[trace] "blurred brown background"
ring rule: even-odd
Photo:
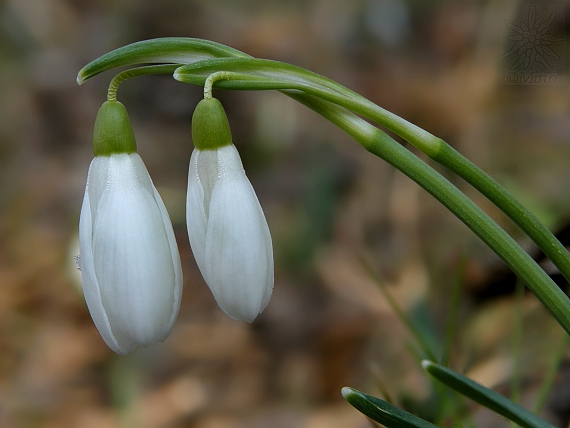
[[[219,310],[198,271],[187,241],[184,208],[188,163],[191,151],[190,117],[202,91],[164,76],[136,78],[121,85],[118,96],[129,111],[142,157],[170,211],[181,252],[185,278],[182,308],[172,334],[165,343],[125,358],[112,354],[98,334],[86,309],[73,256],[77,254],[77,224],[91,152],[92,124],[113,74],[105,73],[78,87],[74,79],[81,66],[107,51],[142,39],[171,36],[200,37],[224,43],[255,56],[290,62],[334,79],[449,142],[506,186],[555,231],[570,220],[570,40],[570,2],[542,3],[537,11],[545,18],[558,13],[545,27],[557,37],[553,47],[560,57],[542,54],[554,67],[555,84],[509,84],[507,74],[514,66],[503,59],[516,42],[509,30],[530,23],[530,2],[505,1],[335,0],[279,1],[179,0],[5,0],[0,10],[0,427],[186,427],[209,428],[273,427],[330,428],[371,426],[365,418],[341,399],[340,388],[346,384],[379,396],[382,382],[398,404],[430,418],[433,391],[409,348],[418,348],[362,265],[362,258],[369,260],[389,291],[441,350],[451,287],[462,258],[468,259],[451,366],[506,394],[513,367],[512,330],[515,310],[511,293],[483,300],[478,297],[502,264],[472,233],[412,181],[368,153],[320,117],[278,93],[217,92],[228,114],[235,142],[267,216],[275,247],[276,277],[273,298],[265,312],[251,325],[232,321]],[[523,341],[524,387],[530,397],[562,335],[560,330],[531,295],[524,300],[525,330]],[[519,231],[470,187],[443,172],[531,250]],[[500,424],[470,405],[478,426]],[[521,55],[539,51],[528,46]]]

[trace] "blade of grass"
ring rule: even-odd
[[[402,410],[385,401],[359,391],[345,386],[342,390],[343,397],[354,407],[362,413],[375,421],[384,425],[388,428],[437,428],[437,426],[409,413]]]
[[[362,262],[370,278],[374,281],[401,322],[402,322],[417,341],[425,355],[432,359],[436,359],[435,353],[431,345],[407,314],[403,311],[395,300],[388,291],[383,283],[377,275],[374,270],[366,260],[362,259]]]
[[[554,428],[553,426],[533,413],[506,398],[493,390],[489,389],[465,376],[459,374],[432,361],[424,360],[421,365],[429,374],[447,386],[487,408],[525,428]]]
[[[511,379],[511,394],[510,398],[514,403],[518,403],[520,399],[521,381],[522,348],[523,334],[524,306],[524,293],[525,287],[523,282],[518,278],[516,282],[515,299],[515,317],[512,338],[512,353],[513,367]],[[516,428],[516,423],[511,422],[511,427]]]
[[[513,349],[513,370],[511,382],[511,400],[516,403],[520,400],[521,378],[522,350],[523,335],[524,307],[524,297],[525,287],[523,282],[518,279],[516,283],[515,300],[515,316],[514,329],[512,337],[513,341],[512,345]]]
[[[459,301],[467,264],[467,257],[463,254],[459,261],[452,287],[446,326],[444,350],[441,360],[441,364],[448,367],[452,348],[454,342],[459,308]]]
[[[390,404],[394,403],[393,399],[392,399],[387,387],[382,378],[381,371],[379,367],[375,364],[370,364],[370,370],[372,371],[376,385],[386,402]]]

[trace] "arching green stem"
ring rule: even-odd
[[[484,195],[516,223],[536,244],[560,271],[565,278],[570,282],[570,253],[540,221],[512,195],[490,176],[450,146],[444,143],[439,152],[431,158],[451,170],[464,179]]]
[[[222,71],[216,72],[210,75],[206,80],[204,86],[204,99],[212,99],[212,88],[214,83],[219,80],[227,80],[233,78],[233,73],[229,72]]]
[[[453,171],[477,189],[508,216],[528,235],[555,265],[570,282],[570,254],[565,248],[543,224],[496,181],[442,140],[386,110],[353,91],[329,79],[299,67],[276,61],[252,58],[224,58],[202,61],[181,67],[173,74],[176,79],[188,83],[203,84],[205,78],[212,73],[223,71],[230,73],[227,80],[218,79],[215,86],[220,88],[249,90],[288,89],[304,92],[338,105],[367,118],[385,127],[410,143],[434,160]]]
[[[348,133],[367,150],[391,164],[417,183],[444,205],[489,246],[529,287],[565,330],[570,335],[570,300],[530,256],[519,246],[517,242],[472,201],[439,173],[386,134],[343,108],[311,96],[289,93],[288,95],[315,111]]]
[[[172,65],[164,65],[148,66],[133,68],[122,72],[116,75],[112,80],[109,85],[107,97],[107,101],[117,101],[117,91],[120,84],[127,79],[139,76],[147,75],[168,74],[172,74],[179,65]]]

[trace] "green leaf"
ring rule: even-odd
[[[373,396],[361,392],[352,388],[345,387],[341,389],[343,397],[354,407],[362,413],[375,421],[384,425],[388,428],[437,428],[437,426],[409,413],[402,410],[387,402]]]
[[[292,89],[307,93],[344,107],[355,113],[362,115],[386,127],[408,141],[413,141],[421,150],[431,154],[437,152],[442,141],[419,127],[380,107],[364,97],[332,80],[302,68],[281,62],[249,57],[234,58],[202,61],[184,66],[176,70],[173,77],[182,82],[203,85],[208,75],[221,71],[232,72],[242,75],[240,77],[217,81],[215,87],[227,89],[254,90],[262,90],[275,89],[279,90]]]
[[[271,82],[291,88],[307,91],[311,89],[320,89],[324,95],[331,92],[342,95],[346,98],[361,99],[361,96],[332,80],[300,67],[277,61],[247,57],[243,58],[234,58],[214,59],[186,65],[177,69],[174,75],[175,79],[187,83],[203,85],[208,76],[217,72],[224,71],[236,73],[236,77],[228,80],[221,80],[216,83],[216,87],[228,89],[254,90],[267,89],[281,89],[272,85]],[[264,80],[267,85],[260,85]]]
[[[463,375],[457,373],[438,364],[424,359],[422,366],[428,373],[439,381],[463,395],[482,405],[525,428],[554,428],[552,425],[528,410],[514,403],[505,397],[492,390],[487,388]]]
[[[107,53],[92,61],[79,71],[76,82],[80,85],[90,78],[102,72],[116,67],[140,64],[187,64],[208,59],[224,57],[248,57],[248,55],[240,51],[221,44],[201,39],[187,38],[178,38],[172,37],[147,40],[130,44]]]

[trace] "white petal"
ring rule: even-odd
[[[182,282],[180,261],[171,224],[163,204],[138,154],[122,154],[98,158],[92,163],[80,223],[81,266],[86,300],[96,325],[107,344],[116,352],[126,354],[138,344],[147,345],[167,337],[178,312]]]
[[[92,318],[97,328],[105,342],[113,351],[123,355],[131,351],[137,345],[124,340],[120,343],[115,337],[112,331],[104,308],[101,299],[99,284],[96,277],[95,272],[92,249],[92,220],[90,194],[90,189],[92,189],[93,178],[92,174],[94,162],[100,158],[95,158],[91,164],[88,176],[87,185],[80,216],[79,230],[80,250],[80,267],[82,279],[82,285],[86,301]]]
[[[192,154],[190,162],[188,184],[186,207],[187,226],[191,247],[198,266],[203,276],[205,276],[205,256],[206,240],[207,220],[204,205],[204,191],[198,175],[198,168],[197,163],[201,153],[199,150],[195,149]]]
[[[251,322],[264,309],[268,302],[273,288],[273,257],[270,233],[263,212],[256,195],[244,172],[238,152],[232,144],[217,150],[218,162],[218,178],[212,191],[207,229],[205,264],[206,272],[205,278],[221,308],[233,319]]]
[[[165,328],[166,333],[163,338],[159,339],[161,341],[167,338],[171,331],[178,315],[181,301],[183,280],[181,264],[179,252],[172,225],[170,218],[162,200],[155,187],[153,185],[153,192],[155,201],[159,208],[167,237],[171,258],[173,263],[174,271],[173,307],[172,307],[170,319]]]
[[[206,217],[209,218],[209,209],[212,192],[219,176],[218,163],[218,157],[217,150],[209,150],[201,151],[196,149],[197,155],[197,160],[196,161],[198,177],[203,190],[204,197],[203,202]]]

